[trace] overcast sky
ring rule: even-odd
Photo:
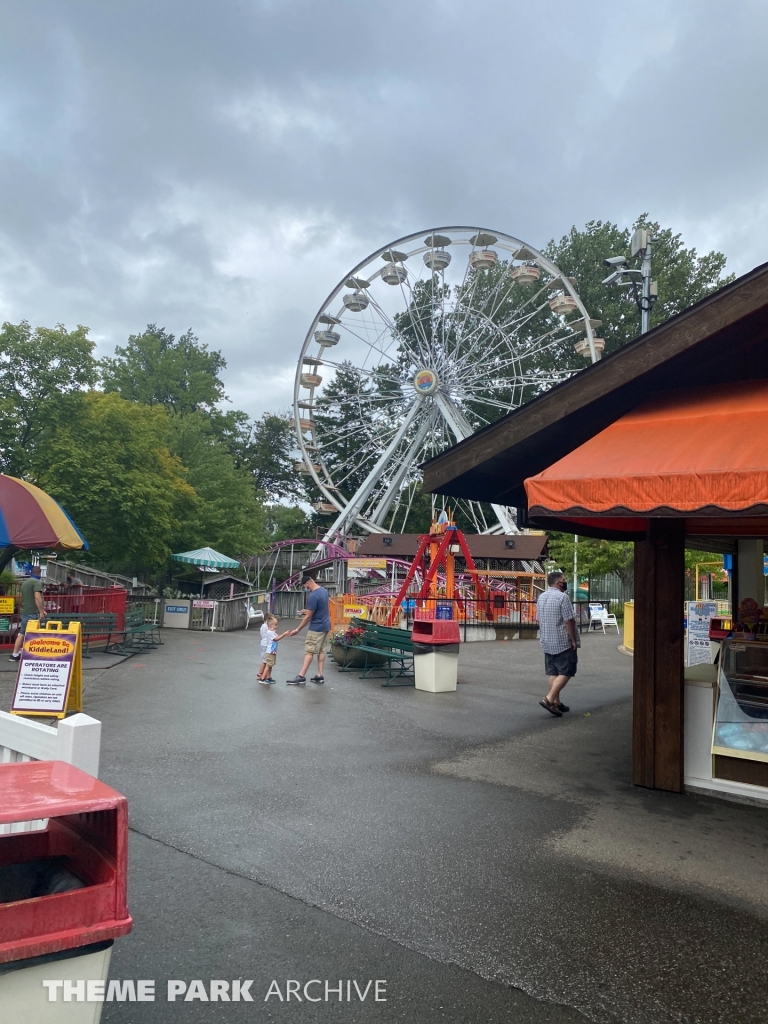
[[[539,246],[594,217],[627,224],[644,211],[682,233],[687,244],[726,252],[729,270],[744,272],[768,259],[767,6],[765,0],[645,0],[641,3],[559,0],[530,5],[517,0],[240,0],[4,0],[0,17],[0,315],[10,321],[89,326],[104,355],[152,321],[177,334],[189,328],[228,359],[227,386],[234,405],[254,413],[288,406],[297,356],[312,316],[341,277],[372,250],[405,233],[445,224],[476,224],[510,233]]]

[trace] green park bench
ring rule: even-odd
[[[125,631],[125,647],[131,647],[135,644],[139,649],[150,650],[163,643],[159,635],[159,628],[154,624],[146,622],[143,610],[139,608],[127,609],[124,617]]]
[[[81,633],[83,654],[83,658],[90,658],[90,649],[92,645],[105,643],[104,653],[121,654],[125,653],[122,642],[125,638],[125,629],[118,629],[118,614],[109,612],[50,612],[47,617],[52,621],[60,621],[66,626],[75,620],[81,624]]]
[[[366,678],[373,672],[386,668],[387,677],[382,686],[407,686],[414,685],[413,674],[413,647],[410,632],[398,628],[380,625],[374,622],[363,619],[352,619],[352,625],[365,631],[361,641],[354,649],[366,652],[366,661],[364,670],[360,678]],[[376,661],[369,666],[368,661],[368,654],[378,655]],[[398,668],[393,677],[393,666]],[[383,658],[384,666],[378,660]]]

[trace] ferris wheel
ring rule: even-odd
[[[405,532],[424,511],[424,502],[437,500],[422,493],[418,465],[575,373],[586,360],[598,361],[604,344],[594,333],[601,321],[591,320],[577,292],[576,283],[531,245],[508,234],[472,227],[444,227],[416,233],[387,244],[357,265],[332,291],[313,320],[301,350],[294,383],[294,424],[301,460],[295,468],[309,475],[316,510],[329,519],[325,540],[332,541],[358,530],[376,533]],[[517,533],[513,509],[451,498],[454,513],[466,529],[481,533]]]

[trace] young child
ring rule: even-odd
[[[262,664],[259,671],[259,681],[266,686],[276,681],[272,677],[272,669],[276,662],[277,645],[290,631],[284,632],[278,636],[276,630],[278,623],[278,618],[270,613],[261,629],[262,641]]]
[[[257,677],[260,681],[267,667],[265,659],[268,644],[267,635],[269,628],[269,619],[272,618],[271,614],[267,614],[260,628],[260,636],[261,662],[257,673]]]

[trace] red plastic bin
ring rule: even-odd
[[[456,644],[460,642],[460,625],[458,621],[437,619],[423,620],[418,618],[413,622],[412,637],[413,641],[425,644],[438,645]]]
[[[65,857],[68,869],[84,883],[84,888],[0,904],[0,963],[7,963],[92,944],[127,934],[133,925],[126,903],[127,869],[127,799],[95,778],[69,764],[56,760],[0,765],[0,825],[48,818],[46,829],[0,835],[0,868],[55,857]]]

